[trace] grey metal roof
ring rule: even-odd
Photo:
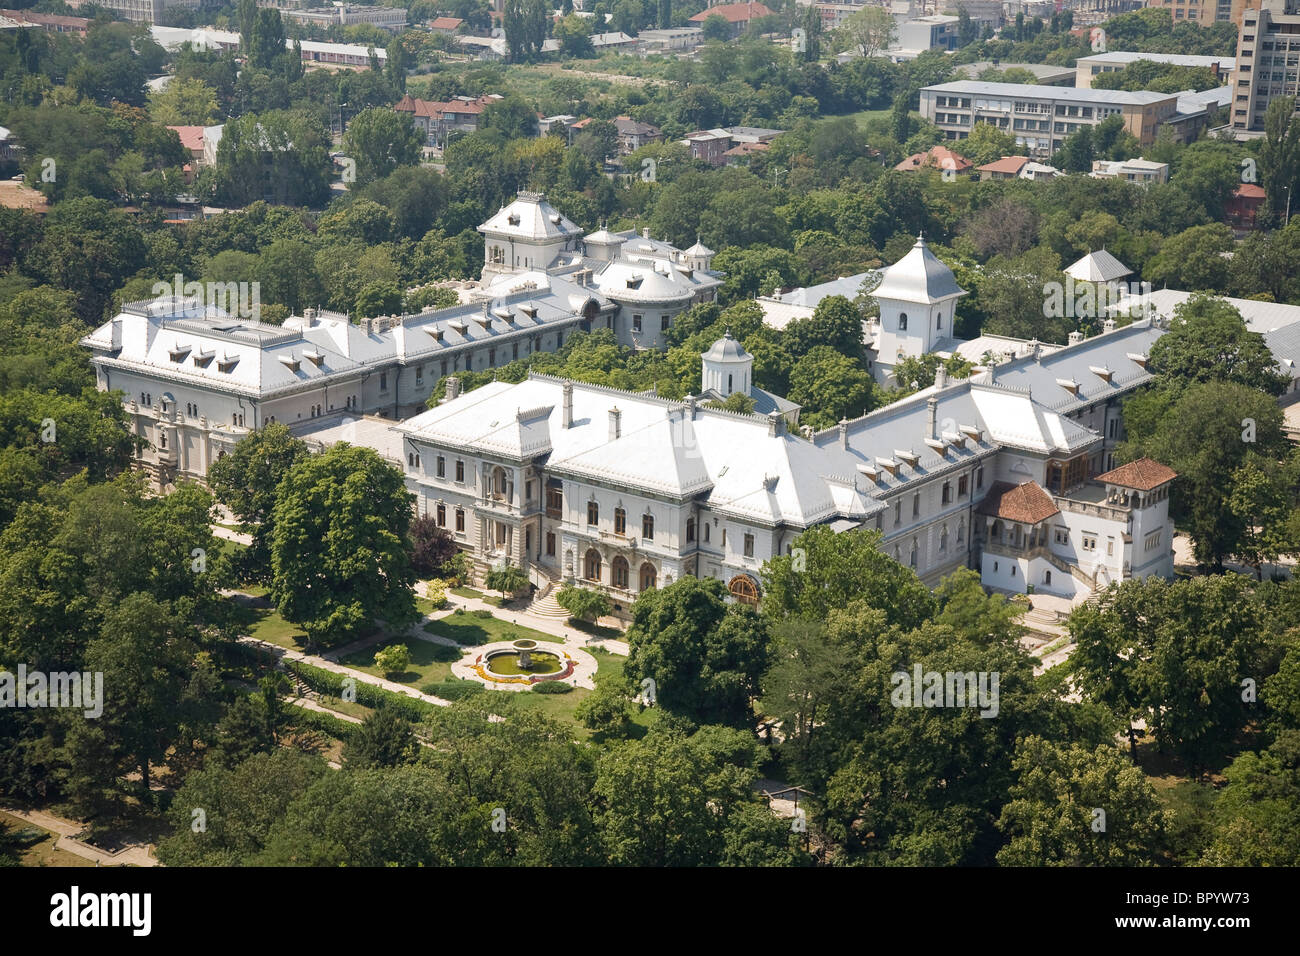
[[[1099,103],[1113,105],[1147,105],[1169,99],[1175,95],[1148,91],[1126,91],[1088,88],[1087,89],[1029,84],[1002,83],[967,80],[961,80],[925,87],[921,92],[929,92],[1040,100],[1047,99],[1092,104]]]
[[[896,263],[883,270],[881,282],[872,294],[875,298],[930,303],[967,293],[957,284],[952,270],[931,252],[923,237],[919,237],[910,252]]]

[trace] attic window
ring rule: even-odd
[[[878,482],[880,471],[876,466],[864,464],[857,467],[859,471],[873,482]]]
[[[492,321],[492,317],[486,313],[475,317],[476,320],[484,330],[490,329]]]
[[[947,451],[948,445],[946,441],[940,439],[926,438],[925,441],[926,445],[941,455],[945,455]]]
[[[507,218],[508,224],[512,226],[518,226],[520,223],[520,218],[518,214],[510,214]]]
[[[983,435],[982,429],[971,425],[960,425],[960,430],[977,444],[982,441]]]
[[[1147,368],[1148,356],[1140,353],[1127,353],[1126,357],[1145,370]]]
[[[302,354],[317,367],[321,366],[323,362],[324,356],[322,353],[313,351],[307,351]]]
[[[168,352],[172,362],[182,363],[191,351],[191,346],[178,344]]]
[[[228,373],[235,368],[239,361],[239,356],[227,354],[217,362],[219,372]]]
[[[916,468],[919,462],[919,456],[910,450],[899,450],[895,449],[894,456],[902,461],[914,469]]]
[[[435,341],[442,341],[444,333],[441,327],[433,326],[435,327],[430,327],[425,330]]]
[[[520,307],[523,313],[531,318],[536,319],[538,312],[538,306],[534,303],[530,302]]]
[[[886,471],[892,476],[897,477],[899,462],[893,459],[885,458],[876,458],[876,464]]]
[[[280,362],[290,371],[297,372],[300,367],[300,362],[293,354],[288,355],[282,355],[278,357]]]
[[[560,224],[562,216],[558,213],[554,213],[549,217],[551,222],[556,225]]]
[[[965,448],[966,438],[965,434],[944,432],[942,436],[944,440],[948,442],[955,447]]]
[[[456,320],[449,322],[449,327],[461,335],[465,335],[468,329],[467,323],[463,320]]]
[[[503,307],[493,311],[493,315],[502,320],[513,324],[515,318],[515,314],[513,310],[508,308]]]
[[[193,359],[194,365],[201,368],[206,368],[215,356],[215,351],[200,351],[194,354]]]
[[[640,274],[629,277],[626,281],[626,287],[630,289],[638,289],[643,281],[643,278]]]
[[[1112,370],[1105,366],[1100,367],[1094,366],[1089,366],[1090,370],[1104,381],[1110,383],[1113,376]]]

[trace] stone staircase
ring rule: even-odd
[[[539,565],[533,565],[530,569],[530,578],[538,587],[533,600],[528,607],[528,612],[542,618],[564,621],[569,617],[569,613],[555,599],[561,583],[549,570]]]

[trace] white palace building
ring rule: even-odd
[[[275,327],[168,300],[130,305],[86,338],[101,389],[121,389],[134,429],[148,442],[142,461],[163,483],[205,476],[208,464],[252,429],[280,420],[318,448],[342,441],[371,446],[404,472],[421,514],[433,515],[482,569],[505,561],[522,566],[540,588],[567,579],[606,589],[621,606],[684,575],[718,577],[739,601],[761,598],[760,566],[811,526],[879,529],[887,552],[932,584],[958,568],[977,567],[987,587],[1080,599],[1112,581],[1173,573],[1168,495],[1175,473],[1150,459],[1115,467],[1114,448],[1122,437],[1120,399],[1151,380],[1146,357],[1165,319],[1142,319],[1051,350],[1034,347],[961,381],[945,379],[889,406],[821,432],[799,431],[797,405],[752,386],[752,356],[727,336],[702,356],[702,395],[680,401],[533,374],[520,384],[495,382],[462,394],[456,371],[494,367],[536,351],[557,349],[573,330],[608,326],[625,344],[657,348],[677,313],[714,295],[721,278],[709,269],[712,253],[698,244],[685,252],[635,233],[583,235],[539,195],[525,193],[483,225],[486,267],[478,301],[428,313],[352,323],[344,316],[311,312]],[[884,271],[879,342],[890,356],[920,354],[951,334],[954,303],[962,293],[948,268],[920,241],[907,257]],[[708,406],[737,390],[754,396],[758,409],[748,416]],[[428,408],[433,384],[449,374],[446,395]]]

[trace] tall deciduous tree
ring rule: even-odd
[[[384,462],[373,450],[340,443],[319,455],[300,461],[290,469],[279,487],[272,515],[274,526],[271,541],[272,576],[271,591],[278,608],[285,618],[301,625],[313,641],[332,643],[345,639],[381,617],[390,628],[399,629],[416,619],[408,532],[411,513],[411,496],[405,489],[401,472]]]
[[[415,165],[419,160],[424,136],[416,129],[410,116],[387,108],[379,107],[365,110],[352,119],[343,138],[343,146],[349,157],[356,161],[356,185],[362,186],[387,176],[400,166]]]

